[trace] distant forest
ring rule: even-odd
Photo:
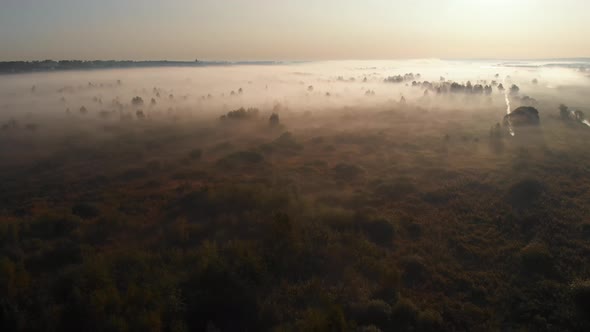
[[[77,60],[61,60],[57,61],[51,60],[45,60],[41,61],[20,61],[0,62],[0,74],[38,72],[72,70],[105,69],[111,68],[156,67],[168,66],[173,67],[188,67],[211,66],[244,65],[271,65],[280,63],[275,61],[242,61],[238,62],[222,61],[202,61],[198,60],[192,61],[170,61],[166,60],[150,61],[137,61],[125,60],[121,61],[113,60],[93,60],[89,61]]]

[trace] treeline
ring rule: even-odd
[[[160,67],[164,66],[177,67],[221,66],[234,65],[272,65],[278,63],[273,61],[244,61],[240,62],[218,61],[170,61],[166,60],[156,61],[137,61],[125,60],[121,61],[115,60],[92,60],[88,61],[80,60],[61,60],[57,61],[51,60],[44,60],[42,61],[18,61],[0,62],[0,73],[5,74],[15,73],[38,72],[52,71],[77,70],[120,68],[149,67]]]

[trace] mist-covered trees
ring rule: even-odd
[[[414,79],[418,79],[422,76],[419,74],[407,73],[403,75],[397,75],[386,77],[384,80],[385,83],[402,83],[408,81],[413,81]]]
[[[134,106],[143,106],[144,104],[144,102],[142,98],[138,96],[132,98],[131,103]]]
[[[257,108],[250,108],[246,109],[242,107],[236,110],[228,112],[227,114],[221,116],[220,119],[223,120],[242,120],[253,119],[257,117],[258,117],[259,111]]]
[[[585,120],[585,116],[583,112],[582,111],[569,109],[569,107],[563,104],[560,104],[559,108],[560,114],[560,116],[562,120],[571,121],[583,122]]]
[[[269,125],[272,127],[277,127],[280,123],[279,116],[278,114],[273,112],[269,118]]]

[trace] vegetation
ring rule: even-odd
[[[57,133],[45,122],[34,132],[23,132],[13,119],[1,133],[5,149],[1,149],[0,196],[0,331],[21,331],[470,331],[477,330],[584,331],[590,327],[588,272],[590,249],[588,155],[585,151],[590,134],[586,128],[565,126],[556,108],[554,117],[543,117],[545,141],[522,131],[510,138],[499,123],[496,109],[483,121],[472,121],[474,115],[456,112],[454,128],[409,103],[398,109],[346,110],[351,119],[364,118],[362,126],[334,116],[298,117],[284,110],[278,127],[266,111],[240,109],[227,113],[224,119],[161,118],[153,109],[145,110],[145,121],[65,116]]]

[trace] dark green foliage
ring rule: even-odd
[[[269,119],[269,124],[271,127],[275,127],[279,125],[280,124],[279,115],[276,113],[272,113]]]
[[[379,197],[383,199],[390,200],[395,200],[400,199],[417,191],[417,187],[415,185],[410,179],[406,178],[399,178],[392,181],[388,181],[383,183],[379,183],[375,189],[375,194]]]
[[[527,208],[532,206],[541,196],[545,190],[545,187],[542,182],[534,179],[526,179],[516,183],[510,187],[507,198],[509,203],[516,208]]]
[[[347,322],[341,309],[336,305],[329,305],[324,308],[315,308],[307,310],[303,318],[296,323],[295,330],[302,331],[321,332],[326,331],[330,332],[347,331]]]
[[[275,140],[274,139],[273,144],[276,148],[281,149],[285,149],[300,150],[304,147],[303,146],[297,143],[293,135],[289,132],[285,132]]]
[[[255,108],[248,108],[247,110],[242,107],[236,110],[228,112],[226,115],[223,115],[219,118],[222,120],[248,120],[253,119],[257,117],[259,113],[259,110]]]
[[[561,104],[559,105],[560,115],[563,120],[569,120],[570,118],[570,114],[569,110],[567,106],[563,104]]]
[[[403,275],[404,281],[407,285],[412,286],[418,285],[422,283],[427,280],[428,274],[426,266],[423,259],[419,256],[415,255],[405,257],[401,259],[401,267],[403,271]]]
[[[353,165],[345,163],[339,163],[333,168],[333,172],[335,177],[341,180],[353,180],[359,177],[364,174],[364,170],[360,167]]]
[[[391,246],[392,242],[395,232],[395,228],[391,221],[381,218],[374,219],[370,219],[366,221],[362,222],[361,226],[369,239],[379,245],[384,246]]]
[[[72,214],[73,214],[80,217],[84,219],[88,219],[97,217],[100,213],[100,210],[93,204],[85,202],[81,202],[76,204],[72,207]]]
[[[576,280],[570,285],[571,298],[576,307],[581,318],[589,322],[590,322],[590,281],[586,280]]]
[[[205,330],[210,323],[223,331],[232,331],[240,329],[249,330],[260,330],[257,314],[257,294],[253,282],[247,275],[241,275],[232,270],[221,261],[214,261],[209,263],[205,269],[189,279],[183,286],[186,300],[186,319],[189,330],[198,331]]]
[[[243,166],[254,165],[262,163],[264,160],[264,156],[259,153],[255,151],[239,151],[230,154],[218,160],[217,164],[222,167],[233,168]]]
[[[400,299],[397,303],[392,310],[392,318],[391,316],[393,326],[402,331],[409,331],[413,330],[416,325],[417,320],[419,315],[419,311],[416,307],[414,303],[409,300],[405,299]]]
[[[440,331],[443,327],[443,319],[439,313],[435,311],[431,310],[426,310],[419,313],[417,320],[417,331],[424,332],[433,332]]]
[[[368,326],[373,325],[383,330],[387,330],[391,328],[391,323],[392,307],[387,302],[373,299],[365,303],[354,305],[352,309],[352,317],[357,324],[363,326]]]
[[[553,272],[554,265],[553,264],[553,260],[548,249],[545,245],[538,243],[533,243],[529,244],[521,250],[520,254],[520,258],[523,266],[526,272],[532,273],[549,274]]]
[[[135,97],[133,97],[131,101],[132,105],[137,106],[142,106],[144,103],[143,99],[141,97],[137,96]]]
[[[149,174],[149,170],[145,168],[141,167],[142,168],[138,167],[139,168],[131,168],[124,171],[118,178],[122,180],[128,181],[133,180],[144,178]]]
[[[189,158],[193,160],[197,160],[201,159],[202,154],[202,150],[200,149],[192,149],[189,154]]]

